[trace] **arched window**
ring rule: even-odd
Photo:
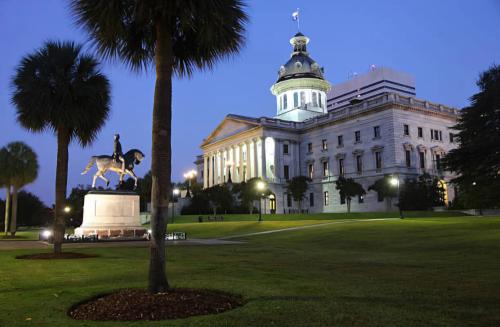
[[[298,107],[298,93],[296,92],[294,92],[293,97],[294,108]]]
[[[316,107],[318,106],[317,95],[317,93],[316,92],[312,92],[312,98],[313,106]]]
[[[284,108],[286,110],[288,106],[287,105],[287,94],[284,94],[283,98]]]
[[[279,110],[281,111],[283,108],[283,101],[282,97],[279,97]]]
[[[319,107],[322,108],[323,108],[322,99],[322,93],[320,92],[318,93]]]

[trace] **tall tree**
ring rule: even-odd
[[[244,41],[244,25],[247,20],[243,2],[239,0],[172,0],[168,1],[158,0],[71,0],[71,7],[78,23],[86,28],[95,43],[98,50],[104,57],[120,59],[136,71],[155,66],[156,78],[153,112],[152,143],[152,200],[149,281],[148,290],[153,293],[165,292],[169,287],[166,275],[165,248],[165,237],[169,198],[171,194],[171,130],[172,108],[172,78],[174,74],[180,77],[190,76],[195,69],[212,68],[217,61],[239,51]]]
[[[308,188],[308,183],[311,182],[311,179],[305,176],[296,176],[289,180],[286,187],[287,188],[287,192],[291,194],[294,201],[298,202],[299,206],[299,211],[301,210],[302,206],[302,201]]]
[[[5,187],[6,195],[4,213],[4,231],[6,236],[9,230],[10,216],[11,195],[11,191],[12,187],[10,177],[12,173],[12,164],[11,166],[12,161],[10,157],[10,153],[6,147],[2,147],[0,150],[0,187]]]
[[[10,226],[10,232],[12,236],[15,236],[17,229],[18,198],[18,193],[21,188],[27,184],[31,183],[38,177],[38,163],[37,156],[31,147],[22,142],[12,142],[7,145],[6,148],[9,153],[11,170],[9,178],[12,186],[12,208]]]
[[[452,128],[459,132],[456,136],[458,147],[450,151],[444,159],[444,164],[447,170],[454,172],[459,176],[452,181],[458,185],[460,193],[467,199],[469,204],[481,209],[487,207],[500,207],[500,201],[500,162],[500,66],[494,65],[488,70],[482,73],[477,83],[479,91],[470,98],[470,106],[463,109],[457,124]]]
[[[32,132],[38,133],[49,130],[55,133],[57,138],[57,153],[55,195],[54,226],[54,253],[61,253],[65,227],[64,222],[65,216],[63,210],[66,201],[68,166],[68,146],[74,140],[78,141],[81,146],[87,146],[94,140],[107,119],[110,109],[110,85],[108,79],[99,71],[98,62],[91,56],[82,52],[81,46],[71,42],[58,42],[48,41],[40,49],[22,59],[17,69],[12,82],[14,91],[11,99],[17,109],[17,118],[22,126]]]
[[[340,196],[346,199],[347,208],[347,212],[350,213],[351,209],[351,201],[353,197],[357,196],[361,196],[367,193],[362,186],[362,185],[358,183],[351,178],[345,178],[341,176],[336,182],[336,188],[339,192]]]

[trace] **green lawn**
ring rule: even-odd
[[[361,218],[365,219],[376,218],[399,218],[399,212],[354,212],[352,213],[322,213],[300,214],[267,214],[263,215],[263,220],[268,221],[308,220],[321,220],[344,219],[357,219]],[[434,212],[432,211],[408,211],[403,214],[408,217],[449,217],[466,216],[464,213],[453,211]],[[217,216],[223,216],[224,221],[256,221],[258,218],[258,214],[217,214]],[[174,216],[174,223],[189,223],[198,222],[198,218],[200,215],[182,215],[180,216]],[[204,219],[208,217],[207,215],[201,215]]]
[[[500,217],[456,217],[452,218],[428,218],[361,222],[353,221],[314,228],[242,238],[248,243],[237,245],[213,246],[175,246],[168,249],[168,272],[171,284],[176,287],[194,287],[219,289],[242,294],[247,300],[246,306],[221,314],[167,322],[98,323],[98,326],[367,326],[489,325],[500,325]],[[70,320],[65,314],[72,304],[94,295],[126,287],[144,287],[147,276],[148,248],[108,248],[77,250],[88,253],[98,253],[102,257],[75,261],[27,261],[14,259],[14,255],[34,252],[29,250],[0,252],[0,326],[89,326],[93,323]],[[215,233],[216,225],[220,234],[245,233],[256,229],[252,222],[233,223],[187,224],[182,228],[192,228],[191,233],[198,235]],[[292,222],[281,222],[281,226],[291,226]]]

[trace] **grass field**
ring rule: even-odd
[[[352,221],[313,228],[243,238],[247,243],[236,245],[212,246],[177,246],[168,248],[168,274],[173,287],[194,287],[219,289],[242,294],[248,302],[245,306],[222,314],[164,322],[97,323],[98,326],[349,326],[389,325],[410,326],[446,325],[450,326],[479,325],[489,326],[500,325],[500,217],[465,217],[435,218],[376,221]],[[0,326],[91,326],[91,322],[74,321],[66,316],[67,309],[73,304],[94,295],[126,287],[144,287],[147,276],[148,248],[107,248],[77,250],[86,253],[97,253],[102,257],[82,260],[40,261],[15,260],[15,255],[33,252],[26,250],[0,252]],[[256,229],[254,222],[226,222],[222,223],[186,224],[183,229],[194,235],[219,236],[247,233]],[[262,223],[276,225],[271,228],[292,226],[300,221]]]

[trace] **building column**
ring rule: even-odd
[[[245,180],[248,181],[251,177],[251,166],[252,166],[251,162],[252,162],[250,154],[250,141],[249,140],[245,141],[245,143],[247,156],[246,154],[246,173]]]
[[[231,169],[230,167],[232,181],[235,182],[237,181],[235,171],[236,173],[236,157],[235,155],[236,153],[234,145],[231,145],[230,149],[231,155]]]
[[[219,160],[218,165],[219,171],[218,171],[220,175],[219,178],[218,184],[222,184],[224,182],[223,167],[223,152],[222,150],[218,150],[218,154]]]
[[[209,155],[209,187],[212,187],[214,184],[214,158],[213,153]]]
[[[218,185],[219,175],[219,171],[218,169],[219,165],[218,156],[218,152],[217,150],[214,154],[214,186],[217,185]]]
[[[208,187],[209,179],[208,162],[208,156],[204,155],[203,159],[204,161],[203,179],[203,187],[206,188]]]
[[[274,141],[275,148],[274,151],[274,172],[275,182],[278,183],[282,177],[282,168],[283,170],[282,163],[282,159],[281,157],[282,151],[280,151],[282,147],[282,143],[283,141],[284,140],[275,138]]]
[[[261,159],[262,175],[262,179],[267,179],[266,158],[266,153],[265,140],[265,136],[261,137]]]
[[[238,170],[238,182],[243,182],[243,144],[241,143],[239,144],[238,145],[239,154]]]
[[[254,177],[259,177],[258,168],[258,155],[257,138],[252,138],[254,150],[253,153],[254,153],[253,162]]]

